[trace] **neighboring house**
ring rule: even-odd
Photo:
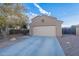
[[[42,16],[36,16],[36,17],[32,19],[32,23],[30,25],[30,35],[41,36],[62,36],[62,30],[61,26],[63,22],[59,20],[58,21],[56,17],[55,17],[44,15],[40,15]]]
[[[63,27],[62,29],[62,33],[65,34],[69,34],[76,35],[76,26],[74,25],[70,27]]]

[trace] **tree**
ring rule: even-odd
[[[22,4],[17,4],[13,3],[15,4],[9,3],[2,3],[4,4],[0,4],[0,15],[3,16],[6,21],[4,22],[6,22],[6,26],[3,27],[5,27],[5,31],[8,32],[9,32],[8,29],[9,27],[13,27],[14,28],[18,26],[23,26],[21,25],[26,24],[27,20],[25,19],[29,18],[23,14],[25,9]],[[2,23],[1,24],[2,26]]]
[[[11,27],[15,27],[20,26],[20,27],[28,23],[28,17],[24,14],[23,13],[25,9],[24,8],[24,7],[19,4],[16,4],[12,15],[10,15],[10,19],[7,20],[11,21],[7,24],[12,25]]]
[[[6,24],[6,22],[5,17],[1,16],[0,17],[0,28],[4,28]]]
[[[3,36],[6,37],[5,32],[4,30],[6,26],[6,22],[5,17],[1,16],[0,17],[0,30]]]

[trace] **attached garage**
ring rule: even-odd
[[[33,30],[34,34],[32,35],[36,35],[35,36],[37,35],[44,36],[56,36],[56,26],[40,26],[38,27],[34,27]]]
[[[30,25],[30,34],[36,36],[62,36],[62,28],[61,27],[62,21],[57,20],[57,18],[45,15],[41,15],[43,16],[36,16],[36,17],[32,19],[32,23]]]

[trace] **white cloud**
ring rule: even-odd
[[[51,12],[48,12],[38,5],[39,4],[34,3],[35,6],[39,9],[40,13],[48,15],[51,15]]]

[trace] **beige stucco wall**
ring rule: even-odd
[[[79,37],[79,26],[76,26],[76,35],[78,35]]]
[[[62,36],[62,28],[61,27],[62,21],[60,21],[53,17],[45,16],[38,16],[32,19],[32,23],[30,25],[30,34],[33,35],[33,27],[44,26],[56,26],[56,36]],[[44,22],[42,22],[42,19],[44,19]]]
[[[59,25],[57,25],[56,29],[56,33],[58,37],[61,36],[62,36],[62,31],[61,24]]]

